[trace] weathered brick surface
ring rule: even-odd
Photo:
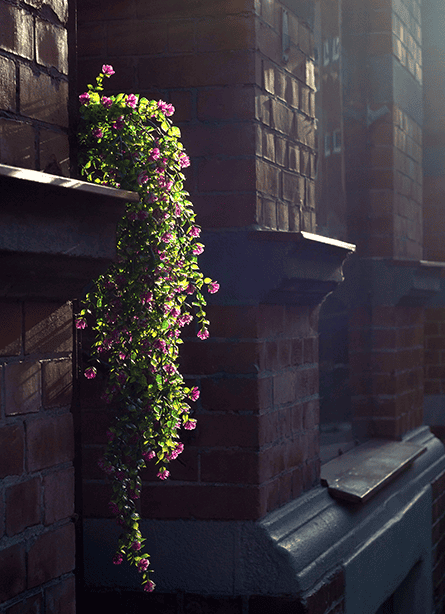
[[[2,1],[0,4],[0,20],[2,27],[0,34],[0,49],[14,53],[30,60],[33,60],[33,21],[32,16],[25,11],[11,4]]]
[[[0,551],[0,574],[2,581],[0,584],[0,604],[22,592],[26,587],[26,577],[27,579],[25,556],[26,558],[25,544],[18,544]]]
[[[69,468],[47,474],[43,479],[44,499],[44,521],[45,525],[49,525],[55,522],[72,516],[74,512],[74,468]]]
[[[68,56],[67,33],[66,29],[54,25],[37,19],[35,32],[36,40],[36,59],[39,64],[52,68],[56,68],[60,73],[68,75]]]
[[[42,595],[38,594],[24,600],[9,608],[6,611],[7,614],[41,614],[43,605],[43,600]]]
[[[23,471],[24,451],[24,432],[22,424],[15,424],[0,427],[0,477],[3,478],[7,476],[21,475]]]
[[[25,302],[25,353],[30,354],[51,352],[52,353],[66,353],[72,351],[72,308],[69,304],[61,305],[55,303]]]
[[[26,168],[35,169],[35,131],[32,126],[14,120],[0,118],[0,163],[14,166],[18,166]]]
[[[42,380],[43,406],[47,408],[69,406],[72,398],[72,363],[70,359],[65,359],[61,360],[48,360],[42,362]]]
[[[26,430],[27,450],[27,465],[28,471],[37,471],[61,463],[73,460],[73,425],[72,416],[69,412],[59,416],[53,417],[40,417],[36,419],[28,421]]]
[[[31,547],[28,553],[28,577],[27,588],[32,588],[60,576],[73,570],[75,562],[74,557],[74,527],[73,522],[51,531],[49,531],[38,537]]]
[[[6,364],[4,368],[5,374],[5,407],[6,415],[11,415],[24,414],[34,412],[38,412],[41,406],[41,367],[39,362],[23,362]]]
[[[45,611],[50,613],[69,614],[76,614],[75,576],[71,576],[54,585],[45,589]]]
[[[13,536],[22,531],[26,528],[41,523],[41,479],[36,477],[11,487],[6,490],[6,532],[8,536]]]
[[[54,174],[58,167],[64,176],[69,176],[70,172],[69,159],[69,144],[67,135],[48,130],[40,129],[39,134],[39,146],[40,170],[45,171],[49,169]]]
[[[0,79],[2,83],[2,88],[0,91],[0,109],[4,109],[8,111],[16,111],[16,70],[14,62],[8,58],[0,56]]]
[[[34,72],[30,67],[22,65],[20,68],[20,109],[22,114],[35,119],[67,128],[68,126],[68,82],[54,79],[44,73]]]

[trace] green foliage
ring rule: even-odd
[[[180,329],[195,317],[199,323],[198,337],[208,338],[208,322],[204,309],[206,302],[202,291],[216,292],[220,286],[200,272],[196,256],[203,251],[203,244],[195,242],[201,231],[195,224],[195,214],[187,192],[183,188],[185,177],[181,170],[190,163],[179,140],[181,131],[169,119],[174,111],[172,105],[126,94],[108,97],[102,95],[104,78],[114,74],[112,67],[103,66],[94,86],[88,84],[88,92],[80,96],[81,119],[79,136],[81,173],[88,181],[139,192],[139,202],[126,204],[126,212],[118,227],[117,262],[98,278],[86,298],[76,323],[79,329],[91,322],[95,335],[91,365],[84,371],[87,378],[95,377],[99,369],[108,373],[104,398],[115,412],[114,421],[107,434],[108,442],[100,465],[112,482],[111,509],[122,529],[114,561],[118,565],[124,557],[141,572],[144,590],[152,591],[155,585],[149,578],[149,555],[141,553],[143,543],[135,501],[140,497],[141,487],[140,471],[150,462],[157,463],[159,479],[169,478],[168,463],[182,453],[183,445],[179,440],[180,428],[193,429],[197,423],[189,417],[190,403],[199,397],[199,389],[186,387],[178,368]]]

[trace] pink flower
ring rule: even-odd
[[[154,589],[156,585],[155,584],[153,581],[149,580],[144,586],[144,591],[149,592],[153,592]]]
[[[84,329],[87,327],[87,323],[85,319],[83,318],[79,318],[77,319],[76,320],[76,328],[79,329]]]
[[[113,101],[109,98],[105,96],[103,96],[101,100],[102,105],[107,109],[111,107],[113,103]]]
[[[184,428],[187,430],[194,430],[196,427],[196,420],[189,420],[184,424]]]
[[[103,65],[102,68],[102,72],[105,76],[109,77],[116,73],[111,65]]]
[[[127,98],[127,106],[132,107],[130,108],[135,108],[137,104],[137,98],[134,94],[130,94]]]
[[[179,161],[180,167],[183,168],[190,166],[190,160],[188,156],[185,154],[183,152],[180,156]]]
[[[112,127],[117,130],[121,130],[124,126],[124,118],[125,117],[121,116],[113,123]]]
[[[195,291],[195,289],[192,284],[189,283],[189,284],[185,291],[188,294],[193,294]]]
[[[148,182],[149,178],[147,173],[145,170],[138,175],[137,182],[138,180],[139,185],[142,185]]]
[[[90,367],[86,369],[84,374],[87,379],[92,379],[96,377],[96,370],[94,367]]]
[[[141,543],[137,541],[135,542],[133,542],[131,546],[134,551],[139,551],[141,548]]]
[[[178,203],[174,203],[175,207],[175,211],[174,213],[175,217],[179,217],[180,216],[182,211],[180,205]]]
[[[202,252],[203,254],[204,249],[203,245],[199,244],[198,244],[194,246],[192,251],[194,255],[200,255]]]
[[[174,234],[166,232],[168,233],[164,233],[161,237],[161,240],[162,242],[167,243],[173,240],[173,235]]]
[[[113,558],[113,564],[118,565],[119,565],[122,563],[123,559],[123,557],[121,553],[119,552],[120,553],[116,553]]]
[[[199,398],[200,394],[199,388],[195,387],[191,390],[190,397],[193,401],[195,401]]]
[[[148,568],[149,564],[149,563],[148,559],[144,558],[138,562],[138,568],[140,572],[144,571]]]
[[[209,337],[209,333],[207,329],[206,330],[205,328],[199,331],[198,331],[197,335],[200,339],[204,340],[208,338]]]
[[[170,116],[174,114],[175,110],[174,106],[171,104],[167,104],[165,108],[164,114],[167,116]]]
[[[92,133],[95,138],[99,139],[103,137],[103,133],[101,129],[99,128],[95,128]]]
[[[159,148],[154,148],[150,153],[148,157],[149,160],[154,161],[158,160],[160,157],[160,152]]]
[[[88,104],[90,100],[90,95],[87,91],[79,96],[79,100],[81,104],[85,105],[89,105]]]
[[[155,453],[152,449],[151,451],[147,453],[147,452],[142,454],[143,458],[147,461],[152,459],[155,457]]]
[[[167,351],[167,349],[166,342],[162,339],[157,339],[154,344],[153,344],[155,348],[160,350],[164,353],[168,352]]]
[[[195,226],[192,226],[189,231],[192,237],[199,237],[200,233],[201,233],[201,229]]]
[[[179,319],[178,320],[179,324],[182,326],[189,324],[193,319],[193,316],[190,314],[185,314]]]
[[[158,471],[157,477],[162,480],[167,480],[170,474],[170,473],[168,470]]]
[[[218,291],[220,287],[219,283],[215,282],[211,282],[208,287],[208,292],[212,294],[217,292]]]

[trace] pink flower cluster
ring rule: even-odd
[[[127,98],[127,106],[132,107],[130,108],[135,108],[137,104],[137,98],[134,94],[130,94]]]
[[[168,479],[170,472],[167,470],[162,470],[164,471],[159,471],[157,474],[157,476],[159,479],[164,480]]]
[[[189,420],[184,424],[184,428],[187,430],[194,430],[196,427],[197,421],[195,420]]]
[[[140,572],[145,571],[146,571],[149,566],[149,562],[147,558],[142,558],[138,563],[138,568]]]
[[[174,106],[165,102],[161,100],[159,100],[157,105],[159,110],[164,113],[165,116],[170,116],[174,114],[175,110]]]
[[[79,329],[84,329],[87,327],[87,323],[85,319],[83,318],[79,318],[77,319],[76,320],[76,328]]]
[[[90,95],[87,91],[79,96],[79,100],[81,104],[86,105],[89,103],[90,99]]]
[[[200,394],[199,388],[195,387],[191,390],[190,397],[193,401],[195,401],[199,398]]]
[[[184,153],[182,153],[179,158],[179,163],[181,168],[185,168],[189,166],[190,166],[190,160],[188,156]]]
[[[102,105],[106,108],[108,109],[112,106],[113,102],[109,97],[103,96],[101,100]]]
[[[120,553],[116,553],[113,558],[113,564],[118,565],[119,565],[122,563],[123,559],[122,553],[118,552]]]
[[[124,126],[124,117],[122,116],[120,116],[112,125],[113,128],[117,130],[121,130]]]
[[[150,580],[144,586],[144,591],[147,592],[153,592],[153,591],[155,587],[156,586],[154,582]]]
[[[175,449],[169,454],[166,455],[167,460],[171,461],[175,459],[183,452],[184,448],[184,444],[181,442],[179,442]]]
[[[200,339],[204,340],[208,338],[209,337],[209,333],[207,329],[204,328],[199,331],[198,331],[197,335]]]
[[[84,374],[87,379],[92,379],[96,377],[96,370],[94,367],[90,367],[86,369]]]
[[[102,68],[102,72],[105,76],[109,77],[116,73],[111,65],[103,65]]]
[[[217,282],[211,282],[208,287],[208,292],[212,294],[216,293],[219,290],[220,286]]]

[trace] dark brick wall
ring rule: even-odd
[[[0,0],[0,77],[2,84],[0,95],[0,163],[60,174],[69,175],[68,113],[68,43],[67,39],[68,9],[68,0],[52,0],[48,2],[29,0],[20,3]]]

